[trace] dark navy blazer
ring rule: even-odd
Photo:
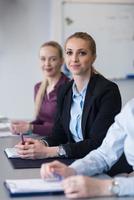
[[[99,74],[94,74],[89,81],[87,89],[85,98],[83,111],[82,116],[82,122],[81,126],[82,126],[83,141],[77,142],[77,143],[73,140],[72,135],[69,129],[70,117],[70,112],[72,100],[72,88],[73,80],[65,84],[60,90],[58,97],[58,108],[53,130],[53,133],[51,137],[45,137],[44,139],[48,142],[49,146],[55,146],[63,144],[65,150],[69,158],[79,158],[83,157],[93,150],[100,146],[105,136],[110,125],[113,123],[115,115],[120,112],[121,108],[121,98],[118,86],[114,83],[108,80]]]

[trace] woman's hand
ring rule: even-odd
[[[73,175],[77,174],[76,173],[74,169],[69,167],[62,163],[58,161],[54,161],[49,163],[43,164],[42,164],[40,172],[42,178],[47,178],[51,177],[55,174],[59,175],[63,177],[67,177]]]
[[[10,126],[10,130],[13,134],[24,133],[28,132],[30,128],[30,123],[25,121],[12,121]]]
[[[25,139],[25,143],[23,146],[22,142],[20,142],[16,145],[15,146],[16,149],[17,147],[17,151],[21,158],[26,159],[30,158],[31,159],[37,159],[51,157],[57,156],[57,147],[47,147],[38,140],[37,140],[30,138],[25,138],[24,141]]]
[[[70,198],[82,198],[93,197],[110,196],[112,195],[109,189],[112,184],[112,180],[102,180],[85,176],[73,176],[64,180],[62,184],[63,184],[64,191],[67,197]]]

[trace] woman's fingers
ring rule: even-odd
[[[50,177],[55,173],[60,174],[58,175],[62,175],[62,173],[63,169],[67,166],[62,163],[58,161],[53,161],[53,162],[45,164],[42,164],[40,172],[42,178],[49,177]]]

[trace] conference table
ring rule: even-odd
[[[11,199],[20,200],[42,200],[53,200],[51,199],[59,200],[63,199],[61,200],[68,199],[63,195],[46,195],[40,196],[16,197],[10,197],[9,193],[8,192],[3,183],[7,179],[21,179],[40,178],[40,169],[38,168],[20,169],[14,169],[11,163],[7,157],[4,152],[4,149],[8,147],[13,147],[19,140],[20,142],[20,137],[18,136],[13,137],[8,136],[10,137],[4,137],[0,138],[0,200],[7,200]],[[132,199],[134,200],[134,197],[130,198],[126,198],[124,197],[122,198],[99,198],[99,200],[106,199],[111,200],[115,200],[119,199],[121,200]]]

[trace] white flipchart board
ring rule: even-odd
[[[134,75],[134,3],[93,3],[95,2],[90,3],[86,3],[76,2],[72,1],[72,2],[65,1],[62,5],[63,21],[63,40],[65,40],[68,36],[77,31],[82,31],[87,32],[92,35],[96,42],[97,48],[97,59],[95,63],[95,66],[97,70],[108,78],[115,78],[119,79],[121,78],[125,78],[129,75]]]

